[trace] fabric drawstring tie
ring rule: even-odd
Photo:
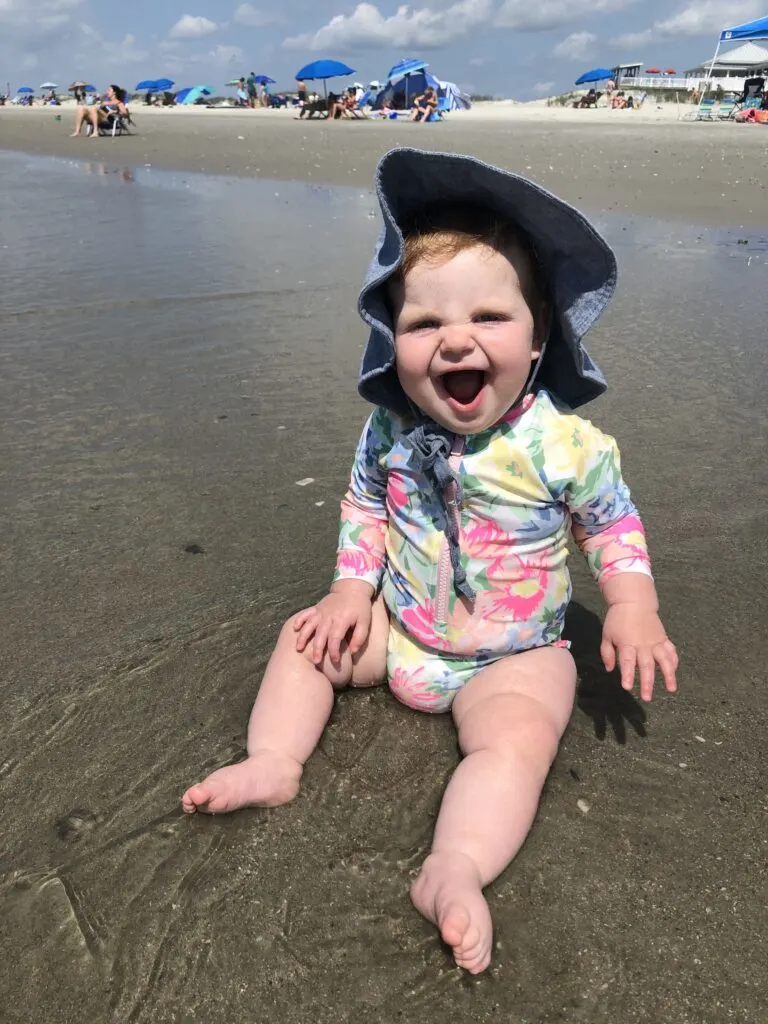
[[[457,594],[473,601],[476,595],[467,581],[466,571],[461,563],[458,524],[449,507],[448,491],[451,484],[455,484],[455,501],[458,507],[462,501],[463,491],[459,475],[450,467],[449,459],[452,448],[451,434],[432,421],[420,424],[405,434],[404,440],[413,452],[411,463],[415,469],[422,472],[431,484],[437,497],[443,520],[434,524],[444,532],[448,543],[450,560],[452,568],[454,589]]]

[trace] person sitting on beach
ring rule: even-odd
[[[432,114],[437,108],[437,96],[433,87],[427,86],[425,92],[414,99],[413,106],[412,120],[427,122]]]
[[[116,85],[112,84],[108,89],[105,96],[100,104],[96,106],[78,106],[75,121],[75,128],[71,137],[79,137],[84,122],[88,121],[92,127],[91,139],[98,138],[100,125],[109,125],[117,114],[126,116],[128,112],[125,102],[126,94],[125,90]]]
[[[362,432],[342,510],[334,581],[327,596],[287,620],[269,661],[250,717],[246,760],[217,770],[182,795],[183,810],[219,814],[247,806],[275,807],[296,797],[305,764],[322,737],[338,688],[371,686],[386,679],[395,698],[416,711],[452,712],[463,757],[444,792],[431,849],[410,892],[415,905],[453,949],[456,964],[474,974],[485,970],[491,959],[493,922],[482,890],[505,870],[526,840],[552,762],[572,711],[577,672],[562,631],[572,588],[566,563],[571,536],[585,557],[607,605],[599,653],[608,672],[619,666],[622,687],[631,691],[638,671],[642,700],[651,700],[657,665],[668,691],[676,691],[677,653],[660,619],[642,522],[623,478],[617,443],[571,409],[599,396],[607,385],[581,342],[616,290],[616,262],[610,247],[579,212],[527,179],[469,157],[399,148],[383,156],[374,181],[384,222],[358,305],[370,331],[357,389],[375,407]]]
[[[340,96],[334,99],[332,105],[329,98],[328,118],[332,120],[340,119],[343,117],[350,117],[350,112],[357,107],[357,101],[355,87],[350,87]]]

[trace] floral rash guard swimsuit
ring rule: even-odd
[[[509,655],[544,646],[566,645],[561,636],[572,587],[566,563],[569,535],[573,535],[598,583],[620,572],[651,574],[643,527],[621,474],[617,443],[580,416],[560,411],[546,390],[529,395],[496,425],[481,433],[455,438],[449,463],[461,480],[461,502],[449,494],[451,511],[459,528],[461,563],[476,597],[472,602],[454,592],[448,542],[440,526],[442,510],[430,482],[410,465],[412,452],[404,433],[412,424],[381,407],[367,421],[356,454],[349,489],[343,501],[335,580],[360,579],[381,590],[390,618],[387,660],[387,677],[393,694],[411,708],[435,712],[448,711],[457,692],[481,669]]]

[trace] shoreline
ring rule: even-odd
[[[290,111],[132,108],[138,132],[135,136],[93,140],[69,137],[74,106],[0,109],[0,148],[36,156],[108,161],[123,167],[137,166],[247,178],[301,181],[313,185],[371,187],[376,161],[391,147],[401,145],[465,152],[525,175],[577,206],[583,205],[595,212],[614,211],[709,226],[767,229],[768,135],[758,126],[679,122],[672,110],[640,112],[578,110],[496,102],[454,115],[440,124],[422,126],[408,122],[364,121],[333,123],[296,121]]]

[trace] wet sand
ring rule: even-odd
[[[643,707],[598,666],[600,597],[577,560],[569,628],[580,673],[579,700],[529,840],[511,868],[489,889],[497,940],[492,969],[478,980],[463,977],[406,894],[427,848],[441,793],[458,757],[450,719],[410,713],[382,690],[342,695],[297,800],[286,808],[215,818],[182,816],[177,799],[190,780],[242,756],[248,711],[281,621],[325,590],[332,565],[338,506],[366,407],[354,395],[354,378],[364,334],[354,312],[356,289],[376,227],[366,192],[140,172],[124,178],[109,164],[39,166],[21,161],[2,180],[0,211],[14,257],[0,304],[3,556],[0,572],[4,714],[0,729],[0,1020],[11,1022],[350,1022],[496,1021],[607,1024],[759,1024],[766,1019],[765,665],[767,489],[764,332],[765,238],[618,216],[597,219],[617,249],[622,275],[620,295],[588,344],[612,387],[587,413],[620,440],[626,474],[647,523],[666,625],[681,650],[681,693]],[[43,293],[25,287],[34,266],[49,284]]]
[[[596,123],[588,111],[544,111],[549,115],[561,114],[562,120],[522,120],[517,107],[509,108],[506,117],[489,118],[455,115],[446,122],[423,126],[406,122],[355,121],[330,124],[321,121],[297,122],[289,112],[243,112],[236,110],[149,110],[133,105],[138,134],[131,138],[90,140],[69,137],[74,115],[71,108],[62,107],[59,122],[53,109],[0,109],[0,148],[82,159],[106,159],[127,166],[133,165],[324,184],[370,187],[377,159],[393,145],[410,145],[469,153],[523,173],[577,205],[595,210],[611,210],[709,225],[768,227],[768,131],[761,126],[714,123],[688,123],[631,116]],[[587,115],[580,122],[568,114]]]

